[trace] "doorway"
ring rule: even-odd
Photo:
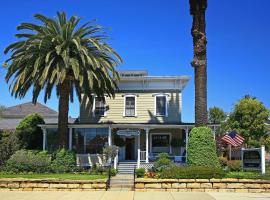
[[[135,138],[126,138],[125,151],[125,160],[135,160],[135,150],[134,152],[135,146]]]

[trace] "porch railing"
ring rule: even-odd
[[[140,151],[140,160],[142,161],[146,161],[146,151]]]

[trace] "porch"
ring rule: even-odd
[[[114,168],[117,168],[119,162],[135,162],[137,168],[143,167],[154,161],[159,153],[168,153],[172,161],[178,163],[186,163],[187,154],[186,151],[188,143],[188,134],[194,125],[190,123],[174,124],[136,124],[69,124],[68,143],[69,150],[74,150],[77,154],[77,164],[81,166],[87,166],[91,167],[94,164],[104,165],[102,151],[105,145],[115,145],[119,147],[119,151],[113,162],[114,164]],[[57,124],[47,124],[39,126],[43,129],[43,150],[52,150],[55,145],[55,139],[52,138],[57,134]],[[215,137],[215,129],[220,125],[208,125],[212,129]]]

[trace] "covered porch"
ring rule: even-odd
[[[117,168],[118,162],[136,162],[138,168],[145,163],[150,163],[154,161],[159,153],[168,153],[168,154],[173,162],[182,163],[186,163],[187,154],[186,150],[188,145],[188,135],[194,124],[189,123],[173,124],[135,124],[137,123],[127,124],[69,124],[68,143],[69,150],[74,150],[77,154],[77,160],[79,156],[91,165],[91,161],[90,157],[93,156],[102,155],[102,150],[107,145],[115,145],[119,147],[118,155],[114,160],[114,167]],[[51,144],[55,141],[52,136],[57,135],[57,124],[47,124],[39,126],[43,129],[43,150],[52,150],[54,145]],[[215,130],[220,125],[208,125],[212,129],[215,137]],[[102,156],[97,158],[100,164]]]

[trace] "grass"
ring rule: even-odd
[[[0,179],[7,178],[16,178],[35,179],[48,179],[67,180],[91,180],[104,179],[104,180],[108,177],[105,175],[98,175],[80,174],[73,174],[69,173],[59,174],[34,174],[36,173],[30,174],[14,174],[0,173]]]

